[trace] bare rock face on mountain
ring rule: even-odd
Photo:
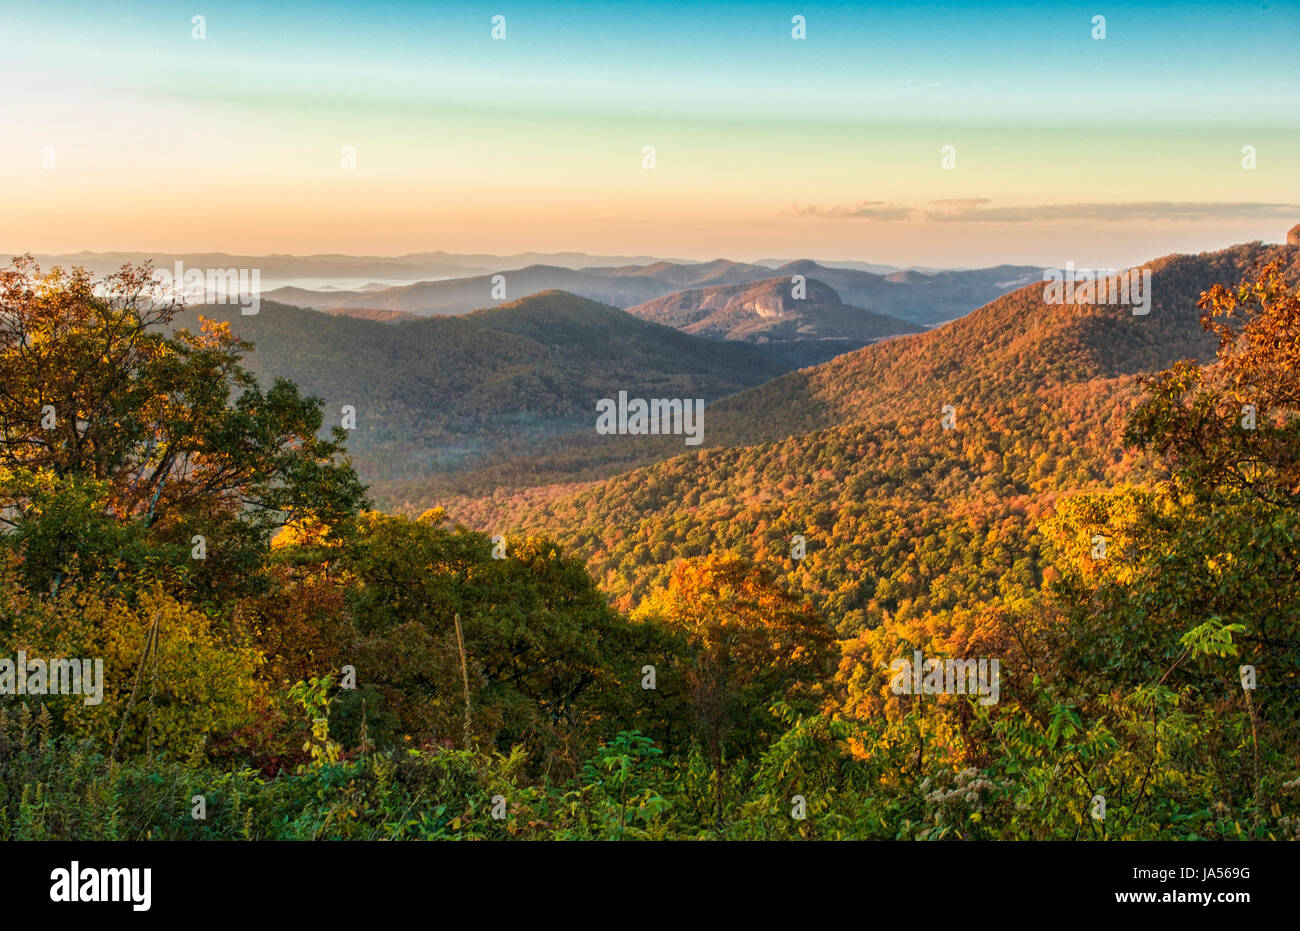
[[[850,339],[864,343],[888,335],[917,332],[919,328],[900,320],[844,304],[833,289],[821,281],[809,278],[797,288],[791,278],[779,277],[758,282],[682,291],[629,309],[631,314],[707,338],[760,342],[817,339]]]
[[[888,336],[919,332],[921,328],[902,320],[844,304],[832,287],[811,277],[796,284],[796,278],[782,276],[751,283],[718,286],[681,291],[628,309],[629,314],[706,338],[756,343],[779,349],[793,366],[812,365]]]
[[[1298,224],[1289,230],[1286,240],[1287,244],[1293,246],[1300,246],[1300,224]]]

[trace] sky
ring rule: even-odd
[[[0,250],[13,252],[138,251],[258,254],[573,251],[747,260],[797,257],[950,267],[1012,263],[1119,267],[1175,251],[1200,251],[1248,240],[1280,241],[1300,215],[1300,2],[1178,3],[779,3],[351,2],[0,2]],[[802,16],[807,38],[794,39],[793,17]],[[491,37],[497,15],[504,16],[505,38]]]

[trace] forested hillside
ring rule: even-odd
[[[361,476],[369,481],[422,477],[495,452],[525,453],[541,438],[590,426],[596,400],[623,389],[644,397],[701,397],[711,401],[767,380],[788,368],[782,361],[752,346],[715,343],[636,319],[617,309],[560,292],[549,292],[458,317],[386,322],[322,313],[266,302],[255,315],[241,315],[239,306],[222,305],[187,308],[176,317],[176,324],[194,327],[201,315],[229,323],[233,334],[257,347],[247,356],[249,367],[266,384],[281,376],[323,400],[327,426],[341,422],[344,404],[355,409],[355,429],[349,429],[348,446]]]
[[[0,274],[0,831],[4,839],[672,839],[882,838],[903,839],[1300,839],[1300,265],[1300,247],[1250,246],[1153,262],[1155,301],[1145,317],[1125,307],[1043,305],[1041,286],[1012,294],[945,328],[881,343],[709,406],[703,447],[603,481],[430,500],[405,517],[376,511],[348,456],[356,432],[334,426],[335,406],[283,378],[257,377],[294,362],[307,385],[399,377],[420,403],[455,398],[460,416],[640,375],[648,391],[698,388],[696,360],[754,347],[707,342],[559,293],[455,320],[384,323],[265,305],[257,317],[193,320],[151,289],[148,269],[128,267],[108,282],[19,259]],[[276,358],[257,362],[253,329]],[[915,678],[894,672],[916,657]]]
[[[1267,655],[1275,684],[1275,713],[1295,686],[1294,640],[1278,641],[1275,630],[1296,628],[1295,569],[1299,555],[1293,515],[1236,499],[1185,514],[1195,498],[1225,493],[1221,485],[1193,490],[1170,474],[1184,459],[1141,455],[1173,423],[1153,416],[1145,378],[1184,359],[1207,361],[1235,350],[1220,332],[1202,324],[1201,296],[1220,282],[1250,281],[1268,261],[1278,262],[1275,280],[1243,292],[1242,302],[1275,300],[1280,280],[1300,281],[1300,249],[1251,244],[1208,255],[1171,257],[1151,263],[1155,299],[1149,315],[1134,316],[1129,307],[1045,305],[1041,285],[1016,292],[936,332],[890,341],[775,380],[708,409],[708,448],[572,491],[562,486],[443,500],[454,516],[494,532],[545,528],[587,560],[619,608],[632,609],[667,584],[675,564],[726,550],[776,570],[782,586],[807,597],[842,637],[843,657],[836,680],[847,717],[871,721],[896,706],[877,670],[915,648],[942,655],[1014,654],[1023,677],[1035,666],[1030,630],[1069,644],[1076,635],[1092,638],[1078,664],[1092,676],[1092,663],[1122,663],[1127,682],[1187,676],[1190,690],[1230,691],[1236,664],[1221,665],[1214,682],[1180,668],[1188,654],[1240,655],[1225,630],[1237,630],[1255,661]],[[1267,344],[1256,366],[1273,369],[1260,394],[1294,383],[1297,370],[1275,344]],[[971,747],[964,712],[954,720],[937,715],[930,736],[940,745]],[[1085,593],[1109,585],[1105,617],[1133,630],[1101,629]],[[1268,401],[1294,436],[1292,386]],[[1099,567],[1092,556],[1098,537],[1126,547]],[[1298,332],[1289,318],[1272,330],[1292,354]],[[1089,721],[1057,707],[1090,740],[1106,715]],[[1239,443],[1253,435],[1215,427],[1215,442]],[[1180,426],[1191,434],[1211,429],[1200,414]],[[1256,586],[1269,592],[1263,601],[1234,601]],[[1145,604],[1167,604],[1175,616],[1154,618]],[[1234,485],[1215,458],[1214,481]],[[803,559],[791,554],[796,536],[807,542]],[[1059,675],[1071,675],[1071,658],[1059,656]],[[943,427],[944,405],[952,405],[953,429]],[[1017,679],[1023,700],[1042,698]],[[1221,588],[1204,588],[1205,568]]]
[[[1001,580],[1010,567],[997,562],[985,573],[949,548],[928,557],[935,570],[917,571],[928,559],[903,541],[964,540],[973,549],[985,538],[997,543],[978,554],[1015,553],[1024,567],[1035,565],[1032,543],[1020,537],[998,541],[997,526],[1021,535],[1030,529],[1023,515],[1043,512],[1059,493],[1127,479],[1139,465],[1122,440],[1126,417],[1139,396],[1139,378],[1185,358],[1209,360],[1216,342],[1199,324],[1198,296],[1218,281],[1237,281],[1275,257],[1300,277],[1300,249],[1252,244],[1201,256],[1174,256],[1152,262],[1154,300],[1149,315],[1135,316],[1127,306],[1045,305],[1042,284],[1026,287],[936,331],[891,340],[779,378],[708,407],[704,445],[719,448],[690,452],[569,495],[562,483],[514,495],[507,487],[480,497],[441,500],[455,517],[483,529],[546,528],[591,561],[604,585],[630,605],[667,575],[673,557],[698,556],[722,546],[784,567],[788,583],[830,601],[833,616],[878,621],[914,598],[932,599],[936,572],[952,576],[948,606],[972,593],[955,581],[977,574]],[[806,533],[813,556],[798,566],[788,559],[788,537]],[[944,430],[943,406],[953,406],[956,429]],[[894,530],[896,521],[910,529],[901,540]]]

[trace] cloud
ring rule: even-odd
[[[991,203],[993,199],[984,197],[978,198],[962,198],[942,199],[930,201],[931,204],[952,209],[973,208],[983,204]]]
[[[1162,201],[1142,202],[1078,203],[1013,207],[984,207],[992,201],[986,197],[960,200],[938,200],[929,202],[939,209],[923,211],[925,220],[932,222],[987,222],[1010,223],[1039,222],[1054,220],[1090,220],[1113,221],[1154,220],[1218,220],[1248,218],[1294,217],[1300,210],[1300,206],[1292,204],[1247,202],[1176,202]]]
[[[910,219],[915,212],[914,208],[881,201],[860,201],[852,205],[823,207],[793,205],[787,213],[794,216],[815,217],[833,219],[863,219],[881,221],[896,221]]]
[[[1300,205],[1283,203],[1245,202],[1080,202],[1063,204],[993,207],[991,197],[936,199],[914,206],[881,201],[861,201],[847,205],[809,206],[793,205],[783,213],[788,216],[894,222],[899,221],[919,221],[943,223],[1036,223],[1058,220],[1114,221],[1154,221],[1167,220],[1200,221],[1265,218],[1290,218],[1300,215]]]

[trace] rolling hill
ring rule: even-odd
[[[405,312],[421,316],[459,315],[494,304],[494,280],[499,274],[504,278],[506,302],[550,290],[562,290],[598,302],[615,306],[628,306],[662,294],[672,286],[650,277],[602,275],[549,265],[534,265],[522,269],[439,281],[429,281],[372,292],[348,291],[320,292],[291,287],[275,289],[264,295],[267,299],[315,309],[361,308]]]
[[[890,340],[777,379],[712,405],[706,412],[705,447],[596,482],[550,484],[458,495],[444,488],[431,497],[408,487],[404,508],[444,504],[455,519],[498,533],[512,529],[553,534],[588,560],[603,586],[626,607],[663,581],[675,558],[729,549],[784,569],[785,584],[808,594],[842,625],[842,633],[931,613],[970,609],[1039,585],[1041,569],[1033,524],[1061,494],[1141,475],[1142,463],[1120,443],[1125,419],[1138,394],[1140,377],[1182,358],[1209,359],[1214,341],[1200,326],[1196,298],[1215,282],[1236,283],[1267,259],[1282,257],[1300,280],[1300,248],[1252,243],[1214,253],[1169,256],[1152,262],[1154,298],[1150,314],[1135,317],[1127,306],[1045,305],[1041,282],[1005,296],[960,320],[923,334]],[[807,535],[809,557],[799,564],[788,558],[789,539],[796,533]],[[944,430],[940,419],[943,405],[953,405],[957,429]]]
[[[620,310],[561,292],[545,292],[502,306],[460,316],[383,322],[265,302],[257,315],[241,316],[237,306],[190,307],[176,319],[176,325],[196,327],[198,315],[230,321],[233,332],[256,345],[245,362],[263,381],[284,376],[325,401],[326,425],[338,424],[343,404],[355,407],[357,424],[348,444],[363,478],[377,481],[422,476],[491,454],[525,451],[545,437],[593,426],[596,400],[626,390],[633,397],[719,398],[770,379],[787,368],[757,347],[715,343],[632,317]]]
[[[632,265],[613,267],[588,267],[580,270],[589,273],[621,278],[648,278],[679,288],[691,288],[751,282],[771,275],[771,269],[759,264],[745,263],[720,258],[708,262],[700,263],[678,263],[663,261],[644,266]]]

